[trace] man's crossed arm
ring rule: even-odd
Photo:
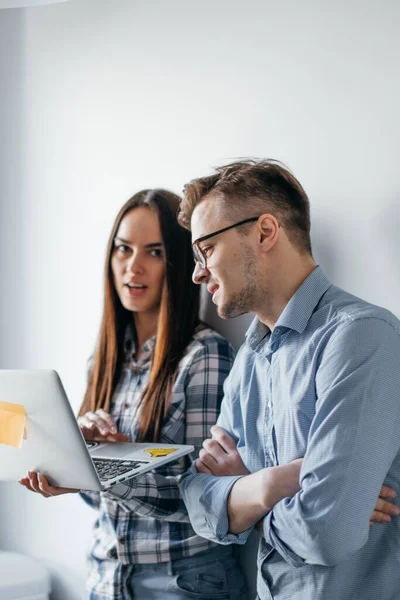
[[[235,441],[231,437],[223,428],[216,426],[211,428],[212,439],[206,439],[203,443],[203,447],[196,462],[196,468],[198,472],[219,477],[226,476],[241,476],[233,485],[228,497],[227,508],[229,523],[229,533],[238,534],[256,525],[283,498],[293,497],[300,489],[299,482],[299,476],[302,463],[302,459],[297,459],[288,464],[263,469],[251,474],[245,466],[237,449]],[[393,504],[384,499],[388,498],[393,499],[396,495],[395,491],[387,486],[383,486],[370,520],[370,524],[389,522],[391,517],[399,515],[399,509]]]

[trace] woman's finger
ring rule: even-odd
[[[111,415],[102,409],[99,409],[95,412],[107,423],[111,433],[117,433],[117,426],[115,422],[115,421]]]
[[[50,487],[46,478],[43,474],[39,473],[38,476],[38,485],[41,492],[45,497],[48,497],[52,495],[48,489]]]
[[[34,491],[37,493],[41,493],[41,491],[39,485],[37,474],[36,472],[28,472],[29,482],[32,489]]]
[[[78,423],[86,440],[88,441],[113,442],[127,442],[131,439],[126,434],[118,433],[116,424],[114,420],[106,411],[100,409],[95,413],[90,411],[79,417],[78,418]]]
[[[110,432],[108,423],[102,418],[97,414],[90,411],[82,416],[80,422],[90,429],[97,428],[102,435],[107,434]]]
[[[95,428],[95,424],[94,421],[90,420],[86,415],[81,415],[83,416],[78,417],[78,423],[81,429],[82,428],[91,429]]]
[[[29,478],[21,478],[19,481],[19,483],[27,489],[32,492],[36,492],[32,488],[29,481]]]
[[[77,489],[68,488],[51,486],[46,478],[43,474],[39,474],[38,477],[39,486],[42,492],[47,495],[46,497],[52,496],[56,496],[69,493],[76,493],[80,491]]]

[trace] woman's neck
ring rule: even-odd
[[[157,332],[157,328],[159,311],[158,310],[150,313],[134,313],[133,317],[136,334],[136,361],[141,356],[143,346],[147,340],[154,336]]]

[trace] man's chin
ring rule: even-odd
[[[217,305],[216,310],[219,317],[225,320],[232,319],[247,313],[250,312],[250,311],[232,307],[224,305],[220,306]]]
[[[222,308],[221,310],[218,306],[216,311],[219,318],[226,320],[232,318],[224,312]]]

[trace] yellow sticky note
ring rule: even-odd
[[[148,453],[153,457],[160,457],[165,456],[178,450],[178,448],[150,448],[143,450]]]
[[[0,401],[0,444],[4,444],[20,448],[22,445],[25,430],[26,414],[23,406],[19,404],[15,404],[7,402]]]

